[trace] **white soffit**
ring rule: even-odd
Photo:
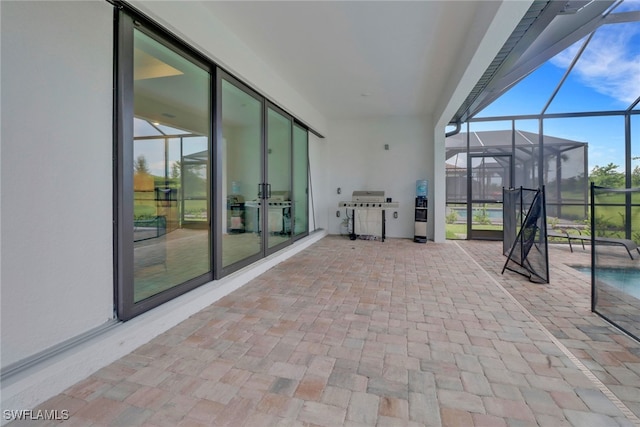
[[[443,87],[448,84],[455,67],[469,62],[460,56],[463,52],[473,55],[465,48],[470,28],[488,27],[493,16],[476,12],[488,2],[478,1],[236,1],[204,2],[210,11],[327,118],[353,118],[408,115],[415,116],[432,114]]]

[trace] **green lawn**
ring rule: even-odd
[[[445,230],[447,239],[467,239],[467,227],[466,223],[461,224],[459,223],[452,224],[446,224]],[[474,225],[474,230],[502,230],[502,225],[484,224],[482,225]]]

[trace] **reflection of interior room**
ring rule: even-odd
[[[210,215],[208,211],[209,177],[209,96],[210,78],[207,72],[137,30],[134,45],[134,147],[133,151],[134,245],[134,298],[136,302],[210,271],[209,240],[208,226]]]
[[[291,151],[292,137],[292,121],[269,107],[267,117],[267,140],[262,142],[263,104],[247,92],[223,79],[222,94],[222,196],[226,206],[226,219],[222,226],[222,255],[224,267],[261,253],[263,246],[271,248],[291,239],[292,231]],[[306,168],[306,151],[304,161]]]
[[[145,128],[151,128],[163,133],[152,137],[136,135],[134,151],[134,258],[136,300],[140,300],[192,277],[192,270],[205,272],[209,270],[208,253],[208,208],[207,185],[208,164],[206,147],[208,138],[188,134],[162,125],[156,125],[136,118],[138,132]]]
[[[134,72],[134,89],[135,103],[133,168],[134,180],[134,289],[138,301],[212,271],[210,194],[217,188],[222,189],[218,205],[222,211],[222,220],[215,234],[221,241],[222,268],[238,266],[277,249],[291,240],[294,233],[304,233],[307,228],[307,131],[294,133],[297,129],[290,117],[276,108],[266,103],[232,80],[222,79],[222,138],[219,149],[220,182],[211,182],[210,97],[212,80],[208,72],[139,31],[135,31]],[[294,172],[300,184],[292,188]],[[294,162],[294,141],[298,147]]]
[[[222,197],[226,204],[225,217],[221,230],[222,240],[223,266],[227,266],[246,258],[259,253],[261,249],[261,243],[257,221],[257,207],[255,203],[258,197],[261,174],[260,152],[261,144],[261,103],[251,96],[225,81],[224,80],[222,98],[222,132],[223,136],[222,147]]]

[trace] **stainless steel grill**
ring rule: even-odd
[[[343,207],[351,209],[351,215],[349,219],[351,230],[350,237],[353,241],[357,236],[368,235],[379,235],[384,242],[385,234],[385,209],[398,208],[399,204],[396,202],[386,202],[384,191],[353,191],[351,201],[345,201],[339,202],[339,207]]]
[[[355,208],[366,209],[366,208],[373,209],[383,209],[396,208],[399,206],[397,202],[386,202],[384,191],[354,191],[352,194],[352,200],[339,202],[339,207]]]
[[[352,202],[368,202],[381,203],[385,202],[384,191],[354,191],[352,194]]]

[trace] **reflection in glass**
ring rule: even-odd
[[[262,106],[261,102],[224,79],[222,85],[222,132],[223,136],[222,147],[223,206],[226,206],[222,232],[222,262],[223,268],[261,252],[261,239],[259,217],[258,187],[261,182],[261,148]]]
[[[291,160],[292,124],[290,119],[272,109],[268,109],[267,118],[267,165],[268,177],[267,181],[268,213],[268,247],[271,248],[290,239],[291,235]]]
[[[163,136],[163,133],[159,131],[157,127],[145,120],[134,117],[134,135],[139,138],[139,137],[158,136]]]
[[[134,302],[138,302],[206,273],[210,271],[209,212],[209,171],[210,159],[208,153],[210,118],[210,75],[206,71],[135,29],[134,34],[134,130],[133,154],[134,256]]]
[[[308,131],[297,125],[294,125],[293,131],[294,153],[294,215],[294,235],[300,235],[308,232]]]

